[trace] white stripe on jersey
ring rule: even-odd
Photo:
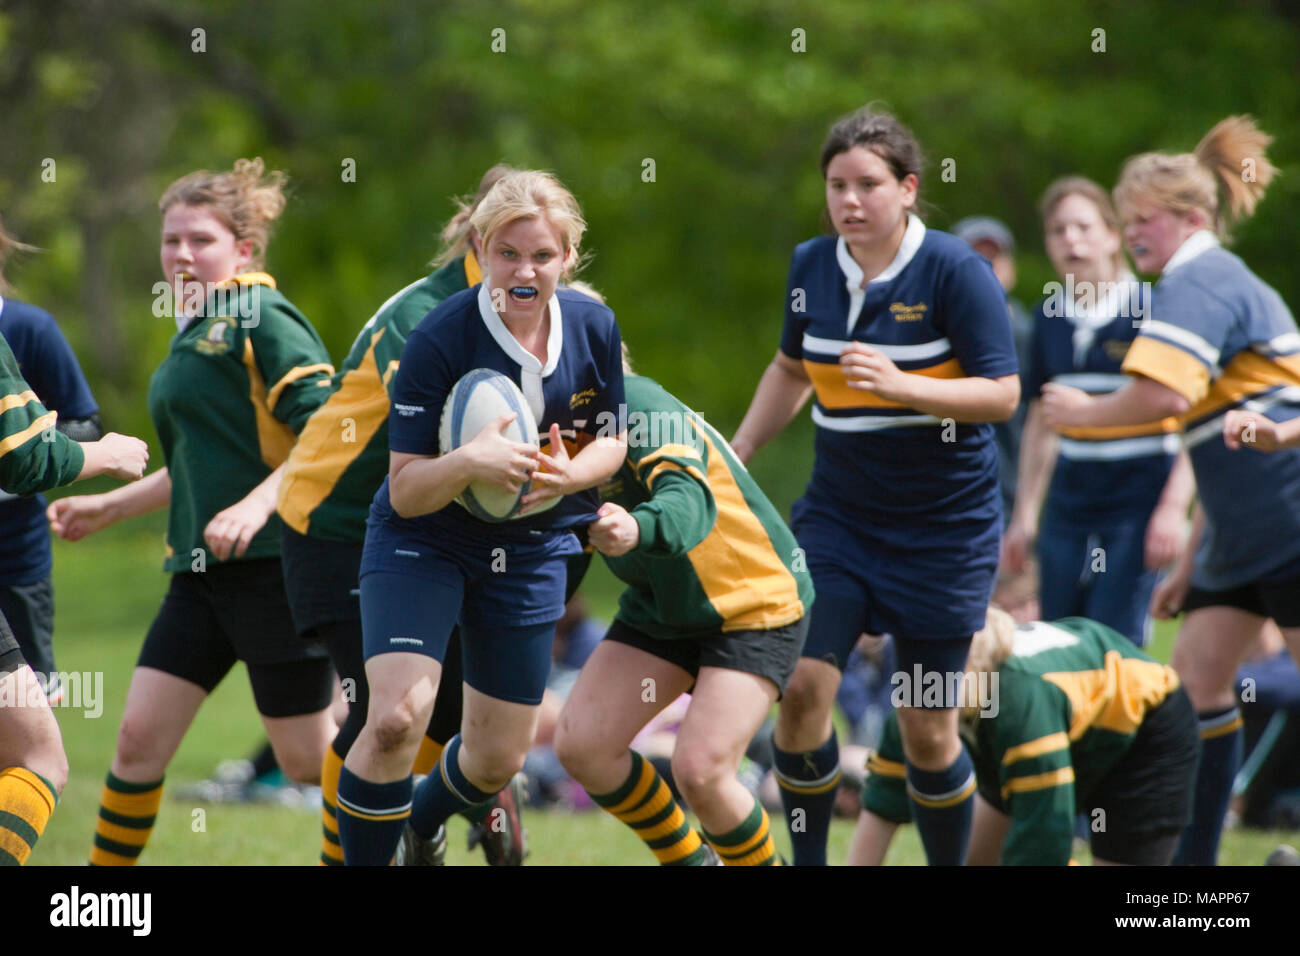
[[[938,424],[941,420],[935,416],[915,413],[909,415],[833,417],[825,415],[815,404],[812,410],[812,418],[815,424],[832,431],[845,432],[868,432],[894,427]]]
[[[1293,404],[1300,405],[1300,387],[1287,386],[1262,398],[1248,400],[1235,407],[1242,410],[1260,413],[1279,404]],[[1192,429],[1184,433],[1184,445],[1189,449],[1215,437],[1221,436],[1224,419],[1229,408],[1225,408],[1223,411]]]
[[[915,345],[887,345],[871,343],[863,343],[880,352],[893,361],[916,361],[936,357],[951,351],[951,344],[946,337]],[[848,340],[839,340],[816,337],[805,334],[802,341],[802,351],[821,354],[839,356],[845,347],[852,343]]]
[[[1259,352],[1268,356],[1290,355],[1300,350],[1300,332],[1286,332],[1265,343],[1256,343],[1254,347]]]
[[[1082,441],[1061,437],[1059,441],[1059,453],[1062,458],[1085,461],[1109,461],[1129,459],[1160,454],[1176,454],[1179,447],[1178,434],[1170,433],[1104,441]]]
[[[1117,390],[1130,382],[1131,378],[1125,374],[1117,373],[1083,373],[1065,373],[1052,377],[1052,382],[1077,388],[1092,394],[1109,393]]]
[[[1152,334],[1163,337],[1195,354],[1217,371],[1220,351],[1198,334],[1163,321],[1148,319],[1141,323],[1139,330],[1141,334]]]

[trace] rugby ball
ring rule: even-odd
[[[439,433],[440,453],[446,454],[474,440],[481,431],[501,415],[513,413],[517,416],[501,433],[511,441],[539,446],[536,421],[527,401],[517,385],[507,376],[492,369],[480,368],[468,373],[458,380],[448,396],[443,409]],[[503,522],[516,517],[523,497],[530,490],[531,481],[525,482],[516,495],[496,483],[476,480],[455,500],[478,519],[491,522]]]

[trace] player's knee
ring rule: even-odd
[[[930,766],[942,762],[952,748],[956,737],[955,729],[946,718],[950,712],[946,711],[900,708],[898,712],[899,717],[900,733],[908,761],[923,766]]]
[[[1176,671],[1196,709],[1203,710],[1216,706],[1229,706],[1233,701],[1233,680],[1235,675],[1232,666],[1226,667],[1219,662],[1175,645],[1170,664]]]
[[[284,774],[296,782],[307,784],[318,784],[320,780],[323,755],[323,750],[304,744],[295,744],[287,747],[276,748],[276,758]]]
[[[418,727],[414,714],[410,708],[401,704],[384,709],[373,726],[375,745],[378,751],[384,754],[393,754],[417,744],[422,728]]]
[[[837,681],[830,679],[830,675],[823,673],[825,669],[805,666],[801,660],[791,678],[780,704],[779,719],[782,725],[790,727],[802,727],[824,721],[830,712],[837,687]]]
[[[56,794],[61,794],[67,782],[69,774],[69,766],[63,746],[56,740],[52,742],[43,741],[23,763],[24,767],[46,779],[54,788]]]
[[[517,773],[523,769],[526,753],[502,749],[492,749],[471,755],[470,766],[461,765],[467,775],[476,786],[488,792],[495,792],[504,788]]]
[[[679,745],[673,755],[671,764],[674,781],[688,804],[697,809],[712,803],[724,781],[735,773],[728,765],[723,756],[706,748],[683,748]]]
[[[124,768],[137,768],[152,767],[159,760],[157,741],[147,727],[127,716],[123,720],[119,730],[116,752],[118,765]]]
[[[580,781],[589,776],[591,769],[598,758],[590,742],[583,733],[562,716],[556,728],[552,744],[555,755],[567,772],[576,779]]]

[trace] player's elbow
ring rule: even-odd
[[[1010,420],[1016,413],[1020,400],[1020,383],[1017,374],[1000,379],[994,380],[999,389],[989,417],[989,422],[1002,422]]]
[[[1191,407],[1191,402],[1181,393],[1161,383],[1149,378],[1142,377],[1137,379],[1136,388],[1140,389],[1145,406],[1155,418],[1178,417],[1187,413]]]

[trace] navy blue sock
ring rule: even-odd
[[[494,794],[483,792],[469,782],[459,767],[461,738],[458,733],[447,744],[437,765],[415,792],[410,821],[413,831],[428,840],[447,819],[471,806],[490,800]]]
[[[1231,708],[1197,713],[1201,747],[1196,782],[1192,821],[1183,834],[1172,865],[1216,865],[1220,838],[1234,779],[1242,759],[1242,719],[1236,705]]]
[[[976,782],[971,758],[963,744],[960,754],[952,764],[940,771],[926,771],[907,764],[907,788],[916,824],[930,865],[962,865],[965,860],[972,823]]]
[[[390,864],[411,811],[412,779],[408,777],[391,783],[374,783],[359,777],[344,766],[339,776],[337,814],[338,830],[346,865],[386,866]]]
[[[827,843],[836,791],[841,778],[837,737],[833,729],[830,738],[816,750],[802,753],[784,752],[773,743],[774,767],[793,847],[793,863],[797,866],[827,866]]]

